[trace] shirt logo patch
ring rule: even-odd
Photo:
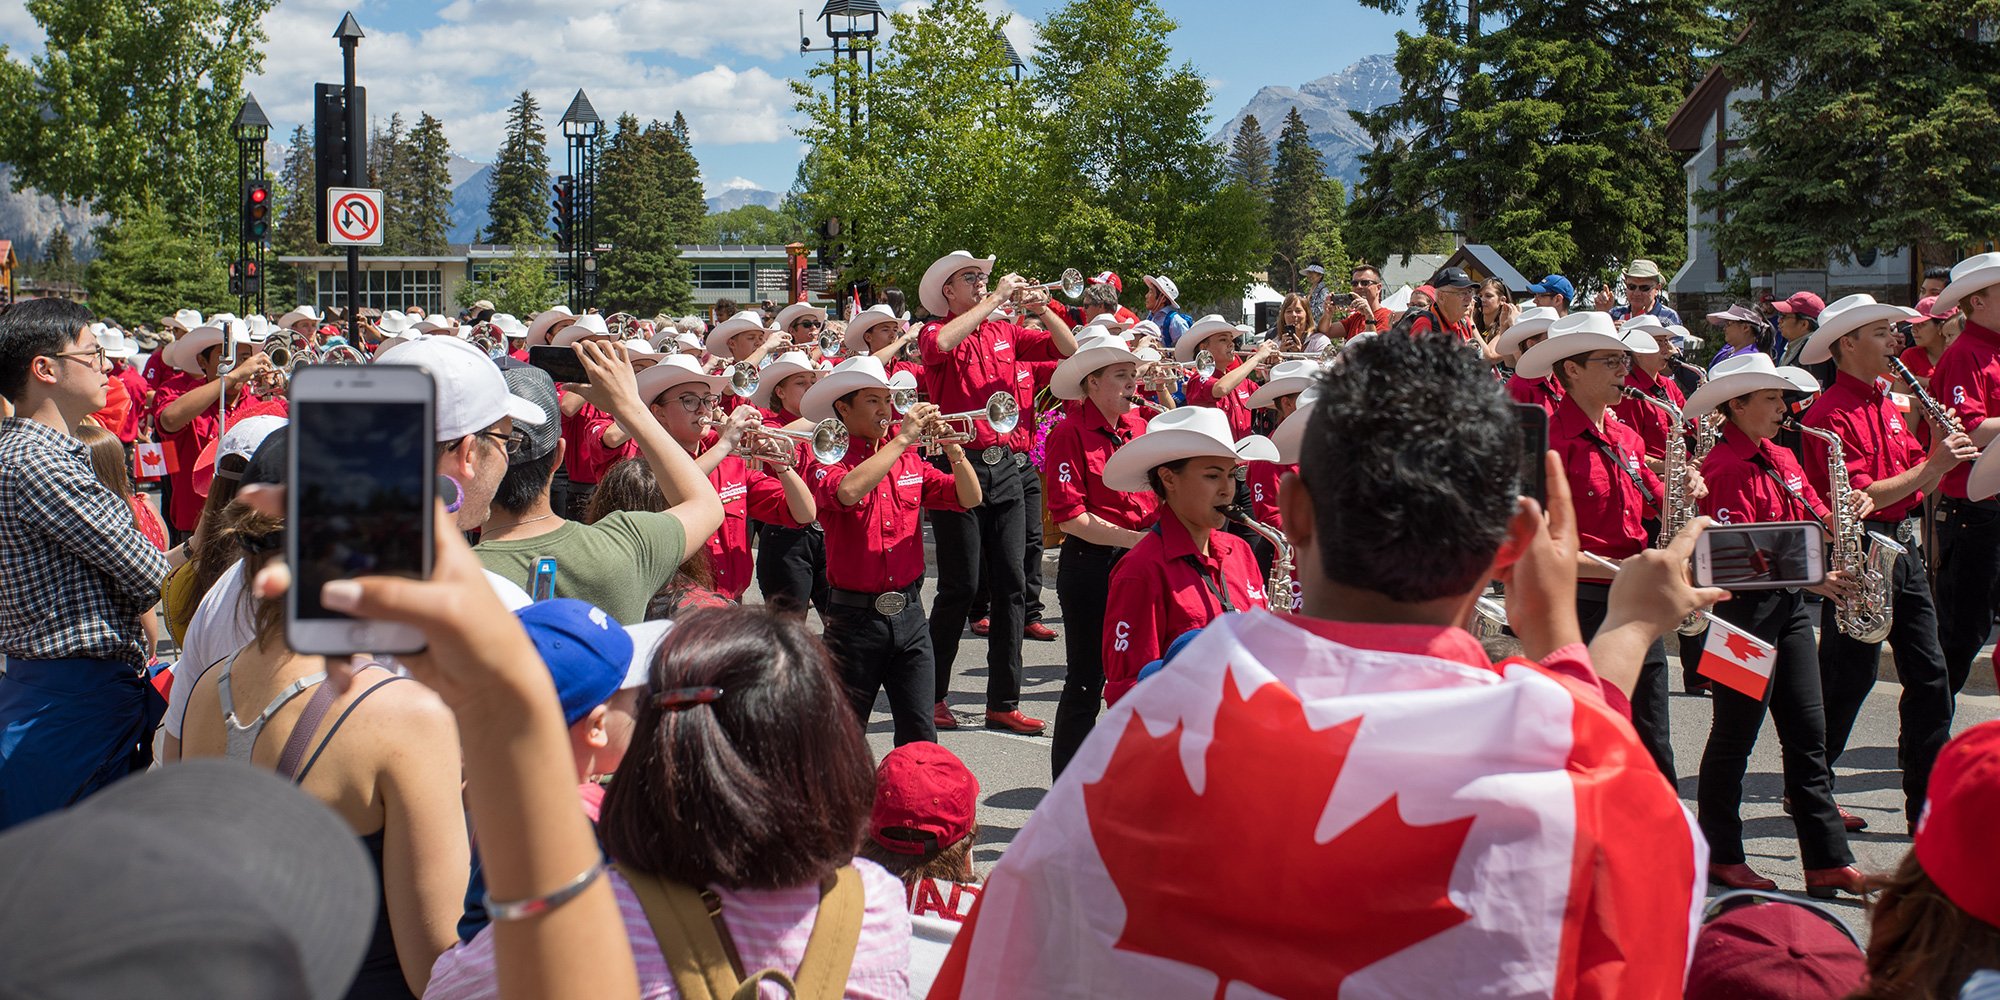
[[[1118,652],[1129,651],[1131,627],[1128,622],[1120,620],[1114,627],[1114,640],[1113,651]]]
[[[911,472],[899,476],[896,481],[897,487],[902,487],[921,486],[923,479],[921,472]]]
[[[1964,385],[1959,385],[1953,387],[1953,400],[1954,404],[1963,404],[1966,400],[1966,394]]]
[[[1801,476],[1792,475],[1787,477],[1787,487],[1795,492],[1801,490],[1803,484]]]
[[[726,505],[743,498],[747,491],[743,483],[738,482],[724,485],[718,492],[720,501]]]
[[[1073,478],[1073,471],[1070,463],[1065,461],[1058,464],[1058,481],[1066,485],[1071,483]]]

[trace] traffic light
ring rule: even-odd
[[[567,174],[557,178],[552,187],[553,195],[551,204],[554,210],[551,221],[558,252],[568,252],[574,243],[574,203],[575,185],[574,178]]]
[[[238,297],[253,298],[257,296],[261,288],[261,274],[257,261],[247,259],[229,262],[229,293]]]
[[[264,180],[255,180],[246,183],[243,193],[243,202],[240,210],[242,231],[241,240],[250,243],[264,243],[269,234],[272,199],[270,185]]]

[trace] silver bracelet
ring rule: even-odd
[[[573,879],[550,893],[520,901],[504,902],[495,900],[489,893],[483,896],[483,902],[490,919],[496,921],[508,921],[524,919],[549,911],[578,896],[603,874],[605,867],[601,859]]]

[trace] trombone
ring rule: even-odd
[[[779,427],[757,426],[745,429],[739,442],[745,460],[780,469],[794,468],[797,463],[796,447],[802,443],[810,446],[814,459],[822,464],[833,464],[844,458],[849,446],[849,433],[845,425],[837,419],[830,418],[819,421],[808,430],[793,430]]]
[[[1019,424],[1019,404],[1012,394],[1002,391],[992,394],[982,410],[939,415],[938,420],[947,425],[948,429],[942,433],[934,434],[927,432],[919,438],[926,456],[933,456],[939,453],[945,444],[971,442],[976,436],[976,423],[983,420],[998,434],[1007,435]]]

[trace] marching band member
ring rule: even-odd
[[[253,352],[246,326],[234,316],[220,313],[164,347],[158,356],[174,372],[158,384],[154,398],[156,425],[161,441],[168,445],[170,491],[166,514],[176,543],[195,527],[205,499],[192,486],[197,455],[222,432],[216,411],[221,393],[230,393],[229,408],[232,415],[248,400],[247,390],[258,380],[276,372],[267,355]],[[234,339],[238,360],[230,372],[217,375],[225,356],[224,336]]]
[[[1519,356],[1543,341],[1551,325],[1561,317],[1555,309],[1537,306],[1522,311],[1513,324],[1496,336],[1492,344],[1493,351],[1516,367],[1509,370],[1505,388],[1509,396],[1517,402],[1541,405],[1552,417],[1562,398],[1562,387],[1553,375],[1532,379],[1522,376],[1518,370]]]
[[[961,512],[980,506],[983,488],[973,462],[956,442],[942,445],[949,474],[924,460],[915,448],[927,435],[938,437],[946,430],[935,405],[920,402],[907,414],[895,435],[888,432],[894,417],[885,370],[877,359],[864,354],[845,360],[808,390],[801,404],[808,420],[840,419],[848,431],[848,449],[841,461],[813,468],[814,492],[825,536],[830,596],[824,639],[840,666],[853,707],[865,726],[879,689],[887,690],[897,745],[935,738],[935,655],[920,596],[925,571],[922,510]]]
[[[780,351],[787,352],[795,350],[801,352],[816,350],[820,333],[828,324],[827,309],[804,302],[794,302],[778,312],[772,325],[784,335],[772,348],[773,353]]]
[[[1025,545],[1027,518],[1040,516],[1024,504],[1031,435],[1020,425],[1002,435],[984,421],[974,421],[974,439],[969,445],[984,502],[967,513],[938,512],[932,520],[939,563],[939,590],[930,626],[938,673],[934,711],[939,728],[958,728],[946,702],[951,672],[982,564],[992,606],[988,661],[986,726],[1032,735],[1042,734],[1046,723],[1020,713],[1021,647],[1025,609],[1025,576],[1019,556]],[[1019,275],[1007,274],[988,290],[992,262],[958,250],[930,264],[919,285],[919,299],[933,317],[918,334],[928,393],[943,413],[982,411],[994,394],[1014,392],[1028,361],[1054,361],[1074,353],[1077,346],[1067,323],[1050,309],[1045,291],[1027,288]],[[1021,294],[1024,307],[1042,317],[1047,330],[1032,330],[993,318],[994,310]]]
[[[639,452],[626,429],[619,428],[611,415],[586,401],[583,394],[559,387],[561,434],[565,444],[563,463],[566,503],[562,512],[567,519],[580,520],[590,495],[606,470],[620,461],[638,456]],[[551,324],[553,331],[548,346],[570,347],[583,340],[610,341],[612,337],[602,317],[594,313],[565,317]]]
[[[1315,382],[1323,369],[1322,363],[1299,359],[1280,363],[1272,371],[1270,381],[1253,393],[1248,402],[1252,408],[1271,408],[1277,424],[1281,424],[1297,410],[1301,394]],[[1297,462],[1267,461],[1252,461],[1247,464],[1245,480],[1249,491],[1249,509],[1252,519],[1273,529],[1282,529],[1282,518],[1278,502],[1279,485],[1286,474],[1298,472]],[[1270,542],[1259,536],[1251,542],[1261,570],[1268,574],[1276,554]]]
[[[1191,374],[1186,379],[1184,395],[1186,405],[1214,407],[1223,414],[1233,436],[1240,439],[1251,433],[1251,408],[1248,402],[1259,385],[1248,377],[1260,367],[1273,360],[1279,351],[1277,343],[1267,341],[1236,364],[1235,340],[1240,331],[1220,315],[1208,314],[1195,321],[1174,346],[1175,360],[1185,363],[1194,361],[1200,352],[1207,351],[1214,364],[1213,372],[1209,375]]]
[[[1246,460],[1276,461],[1278,454],[1269,440],[1256,434],[1235,440],[1223,415],[1211,407],[1183,407],[1151,418],[1145,433],[1118,449],[1105,461],[1102,480],[1107,489],[1127,492],[1150,491],[1160,502],[1156,519],[1112,570],[1102,641],[1106,703],[1113,704],[1134,686],[1141,669],[1186,631],[1203,627],[1225,612],[1267,608],[1264,580],[1247,543],[1222,529],[1237,486],[1233,470]]]
[[[1887,612],[1893,615],[1888,637],[1904,692],[1899,703],[1899,751],[1909,828],[1914,830],[1924,802],[1931,765],[1949,735],[1953,703],[1937,633],[1937,621],[1922,556],[1916,545],[1924,491],[1933,489],[1947,471],[1977,456],[1969,436],[1939,432],[1928,456],[1884,387],[1891,377],[1887,362],[1899,338],[1890,324],[1909,318],[1912,311],[1855,294],[1827,306],[1800,357],[1809,364],[1832,360],[1838,369],[1834,380],[1802,418],[1805,425],[1839,434],[1850,489],[1868,494],[1875,508],[1865,523],[1871,530],[1901,541],[1907,547],[1893,567]],[[1861,642],[1836,628],[1836,608],[1830,601],[1822,606],[1819,661],[1826,711],[1826,755],[1829,766],[1838,762],[1863,703],[1876,680],[1881,641]],[[1827,444],[1817,436],[1803,435],[1804,474],[1823,498],[1832,496]],[[1842,819],[1850,831],[1864,828],[1866,823],[1842,810]]]
[[[1684,409],[1686,400],[1682,389],[1666,371],[1672,354],[1672,332],[1651,315],[1643,315],[1626,321],[1621,327],[1621,336],[1643,333],[1652,338],[1657,351],[1649,353],[1635,352],[1632,368],[1626,377],[1625,385],[1672,405],[1677,409]],[[1621,421],[1638,432],[1645,445],[1645,457],[1656,473],[1661,472],[1668,433],[1683,433],[1681,428],[1672,426],[1669,416],[1658,407],[1627,395],[1614,404],[1613,409]]]
[[[875,357],[889,375],[906,372],[921,384],[924,368],[906,355],[914,350],[918,331],[905,325],[901,318],[886,304],[879,303],[864,310],[849,321],[843,336],[843,358],[850,358],[867,355]]]
[[[1801,851],[1808,892],[1827,899],[1844,890],[1860,893],[1864,876],[1855,868],[1832,789],[1821,688],[1811,625],[1802,595],[1795,589],[1738,591],[1711,613],[1777,647],[1765,701],[1754,700],[1721,683],[1714,685],[1712,728],[1702,756],[1698,786],[1698,821],[1711,848],[1710,881],[1727,887],[1773,890],[1777,885],[1745,864],[1740,813],[1743,777],[1768,705],[1783,745],[1784,785]],[[1773,441],[1788,412],[1786,391],[1816,391],[1819,385],[1805,369],[1774,366],[1768,355],[1757,352],[1726,359],[1688,400],[1687,419],[1696,421],[1713,409],[1725,415],[1720,438],[1704,461],[1702,471],[1709,488],[1700,509],[1720,524],[1824,520],[1825,506],[1793,454]],[[1836,570],[1814,592],[1840,599],[1851,590]]]
[[[508,356],[523,363],[528,361],[527,344],[528,326],[511,314],[497,314],[489,321],[494,329],[500,330]]]
[[[292,331],[299,339],[300,343],[310,346],[315,345],[319,328],[324,321],[322,313],[312,305],[302,304],[279,317],[276,326]]]
[[[766,603],[776,604],[782,598],[802,614],[809,605],[818,610],[823,620],[828,613],[825,545],[821,526],[810,521],[798,526],[760,519],[756,578]],[[802,351],[789,351],[764,368],[750,402],[761,411],[765,426],[781,428],[806,426],[801,415],[805,395],[823,374]],[[794,449],[800,475],[809,475],[813,457],[809,445],[801,444]]]
[[[1577,614],[1586,641],[1592,638],[1608,613],[1609,571],[1583,556],[1584,552],[1615,561],[1637,554],[1648,545],[1647,518],[1660,516],[1667,488],[1645,461],[1645,445],[1638,432],[1619,420],[1612,408],[1621,398],[1634,355],[1658,350],[1651,338],[1639,332],[1621,336],[1607,313],[1577,312],[1551,323],[1545,339],[1522,354],[1516,375],[1530,379],[1554,375],[1564,394],[1549,420],[1548,443],[1561,457],[1570,484],[1579,539]],[[1664,642],[1653,641],[1631,698],[1633,725],[1669,783],[1675,780],[1669,713],[1669,680]],[[1699,475],[1691,475],[1698,495]]]
[[[735,371],[737,365],[747,363],[754,367],[759,366],[782,335],[765,327],[763,315],[755,310],[740,310],[711,329],[705,338],[705,348],[709,358],[709,368],[726,376]],[[733,387],[725,386],[723,404],[725,411],[731,412],[746,400],[732,391]]]
[[[726,376],[703,374],[691,358],[678,354],[636,374],[637,394],[670,437],[693,457],[716,490],[724,510],[723,524],[706,543],[717,593],[738,601],[752,580],[752,566],[747,519],[796,525],[810,524],[817,516],[811,490],[795,469],[779,468],[770,473],[750,468],[736,452],[744,430],[763,425],[754,407],[742,406],[721,420],[715,442],[704,452],[700,447],[705,427],[704,419],[715,407],[719,391],[729,383]]]
[[[576,317],[568,307],[558,305],[531,317],[525,340],[528,346],[548,346],[551,342],[551,338],[565,326],[575,321]]]
[[[1049,515],[1064,534],[1056,583],[1066,625],[1066,678],[1056,713],[1051,753],[1053,774],[1058,777],[1093,727],[1103,696],[1105,680],[1103,657],[1104,615],[1113,568],[1155,520],[1158,502],[1150,492],[1113,490],[1104,484],[1104,465],[1117,450],[1146,432],[1146,419],[1136,406],[1139,357],[1115,337],[1097,336],[1080,343],[1078,352],[1058,365],[1050,384],[1056,397],[1079,402],[1078,408],[1051,431],[1045,444]]]
[[[1940,641],[1954,698],[1967,681],[1973,662],[1990,633],[1996,596],[2000,596],[2000,499],[1969,500],[1967,490],[1968,469],[1962,466],[1947,473],[1939,485],[1940,501],[1937,516],[1938,556],[1936,578]],[[2000,252],[1973,256],[1953,267],[1949,284],[1935,298],[1930,312],[1957,307],[1964,318],[1964,330],[1943,350],[1930,377],[1930,395],[1954,411],[1975,445],[1985,450],[2000,433],[2000,422],[1987,419],[2000,405]]]

